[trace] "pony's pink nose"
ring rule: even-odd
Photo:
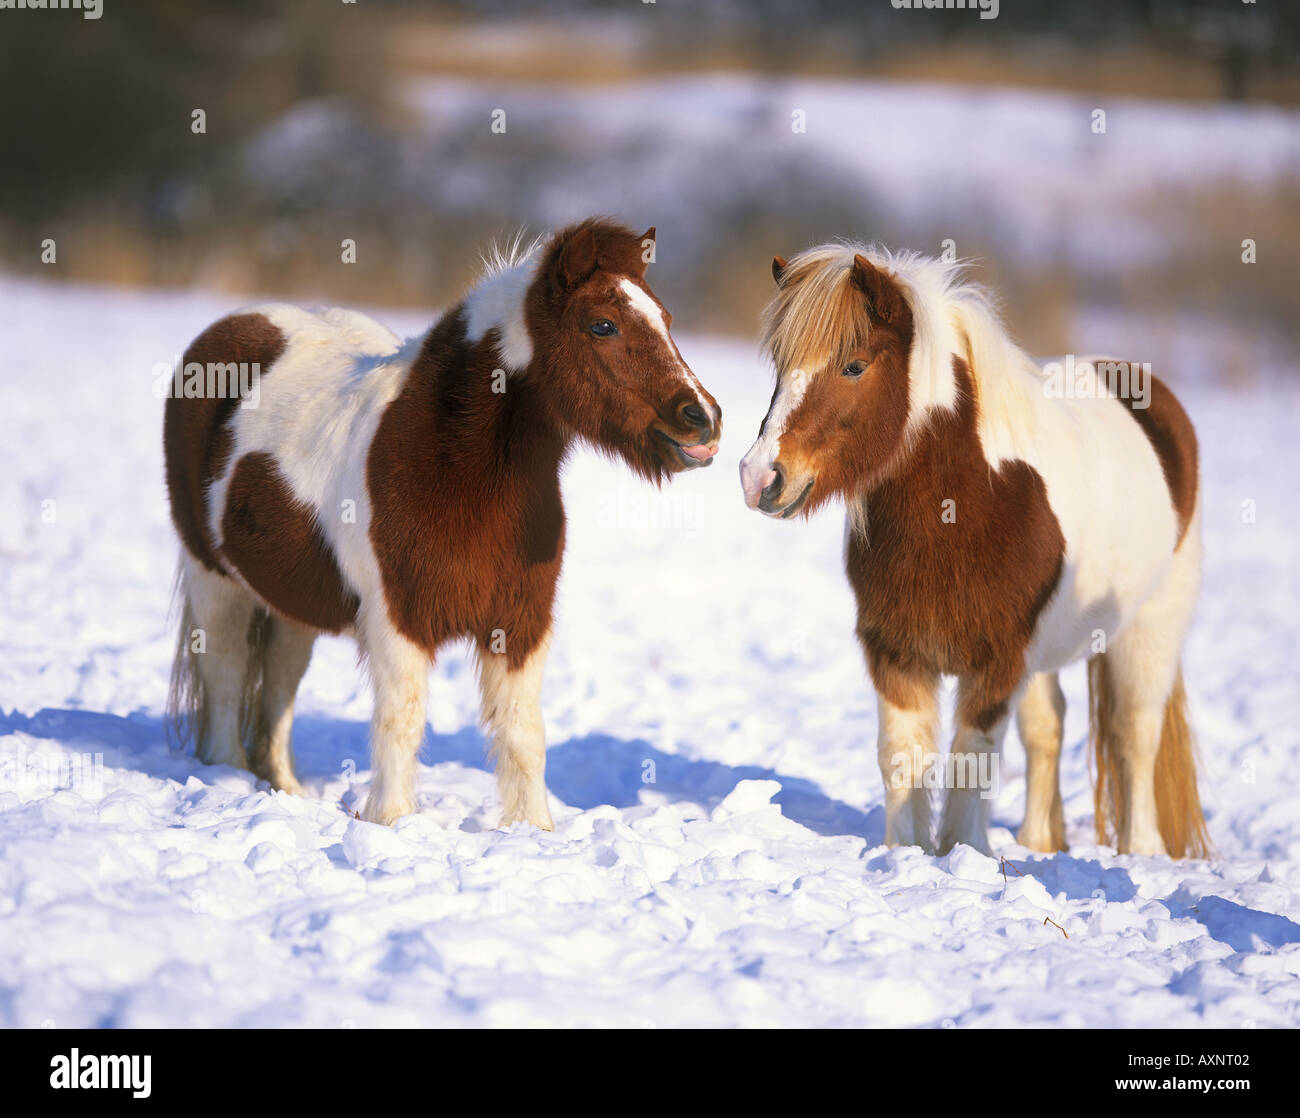
[[[742,461],[740,468],[742,486],[745,496],[746,505],[751,508],[757,508],[763,492],[777,480],[778,475],[776,470],[770,466],[766,467],[761,467]]]

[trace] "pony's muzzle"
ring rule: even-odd
[[[779,480],[779,476],[772,465],[756,465],[748,455],[740,462],[740,477],[746,505],[751,508],[758,509],[763,498]]]
[[[679,467],[688,469],[711,465],[718,452],[718,445],[721,433],[721,421],[720,412],[708,409],[699,403],[691,401],[681,404],[675,411],[674,418],[681,434],[661,430],[659,434],[672,447]]]
[[[798,512],[812,490],[815,478],[797,479],[792,483],[780,462],[775,462],[754,482],[752,477],[745,479],[747,503],[770,517],[788,519]],[[745,471],[742,466],[742,479]]]
[[[721,435],[722,428],[721,411],[716,405],[710,407],[701,403],[689,402],[682,405],[678,411],[678,420],[685,429],[693,430],[696,444],[711,447],[715,451]]]
[[[770,514],[778,510],[780,503],[780,498],[785,485],[785,474],[779,463],[774,463],[767,476],[770,479],[760,492],[758,504],[758,508],[765,513]]]

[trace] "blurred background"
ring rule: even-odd
[[[542,5],[493,0],[204,0],[105,0],[100,20],[70,12],[0,13],[0,268],[15,276],[421,308],[444,306],[463,292],[485,243],[523,226],[539,232],[597,211],[660,230],[655,285],[685,330],[751,335],[770,286],[769,258],[838,236],[979,258],[978,277],[1002,290],[1013,331],[1038,353],[1152,342],[1168,362],[1194,352],[1198,365],[1231,380],[1289,368],[1300,330],[1300,5],[1291,0],[1101,0],[1065,5],[1002,0],[994,20],[966,10],[896,10],[888,0],[556,0]],[[57,264],[41,263],[43,239],[56,240]],[[342,239],[356,241],[356,263],[341,262]],[[1255,242],[1255,263],[1242,263],[1245,239]]]

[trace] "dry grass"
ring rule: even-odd
[[[1128,339],[1081,337],[1078,308],[1140,308],[1145,316],[1140,348],[1160,358],[1179,351],[1178,329],[1189,317],[1230,323],[1232,342],[1206,359],[1226,382],[1247,383],[1282,354],[1300,349],[1300,223],[1300,185],[1245,188],[1222,182],[1186,189],[1176,198],[1149,199],[1141,212],[1169,248],[1161,259],[1102,273],[1084,271],[1067,259],[1016,261],[993,244],[963,239],[963,249],[980,261],[972,276],[999,293],[1012,334],[1032,353],[1048,354],[1127,343]],[[480,251],[509,224],[490,214],[449,223],[430,213],[408,224],[345,227],[358,244],[358,263],[345,265],[340,258],[340,222],[332,217],[279,222],[256,219],[159,232],[120,217],[108,221],[98,212],[82,212],[37,230],[0,224],[0,254],[17,274],[129,286],[194,287],[227,292],[235,298],[262,291],[305,300],[436,309],[457,299],[477,272]],[[771,258],[824,238],[824,229],[770,214],[740,214],[716,233],[716,241],[692,271],[660,271],[655,287],[689,329],[755,337],[760,310],[772,296]],[[39,264],[39,238],[56,237],[60,256],[55,269]],[[1240,242],[1247,235],[1257,241],[1257,263],[1242,263]],[[848,216],[819,211],[815,216],[823,224],[848,223]]]

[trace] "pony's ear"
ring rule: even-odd
[[[855,254],[851,275],[853,284],[866,296],[872,315],[878,320],[887,323],[894,321],[903,311],[903,295],[893,276],[877,267],[862,254]]]
[[[584,227],[575,232],[567,241],[562,248],[557,261],[555,279],[561,289],[569,289],[577,285],[587,278],[597,269],[597,244],[594,230],[589,227]]]
[[[641,247],[640,257],[643,275],[649,264],[655,262],[657,245],[657,231],[655,226],[651,226],[638,240]]]
[[[779,287],[782,282],[785,274],[788,267],[788,263],[786,259],[778,255],[773,257],[772,266],[772,273],[774,280]]]

